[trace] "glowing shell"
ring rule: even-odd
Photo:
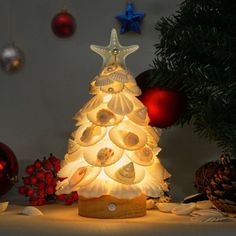
[[[123,157],[122,160],[119,161],[112,165],[108,167],[105,167],[104,170],[107,175],[117,182],[128,185],[130,185],[138,183],[142,181],[145,175],[145,172],[143,168],[137,165],[136,165],[132,162],[126,162],[126,164],[123,163]]]
[[[84,151],[84,158],[90,165],[97,166],[107,166],[111,165],[119,160],[122,156],[124,151],[123,150],[119,148],[108,139],[106,139],[92,146],[89,147],[91,148],[86,148]]]
[[[144,147],[136,151],[130,152],[132,151],[126,151],[127,156],[133,161],[138,164],[140,165],[147,166],[151,165],[153,162],[153,153],[152,149],[151,149],[147,146]]]
[[[120,93],[124,88],[124,84],[122,83],[118,83],[120,82],[113,81],[112,84],[101,86],[100,89],[102,92],[112,94]]]
[[[71,154],[75,152],[79,149],[79,145],[74,141],[75,140],[69,139],[68,144],[68,153]]]
[[[112,73],[109,77],[110,79],[121,83],[127,83],[129,80],[126,74],[125,73],[116,72]]]
[[[89,166],[84,166],[86,167],[80,167],[72,176],[69,180],[69,185],[72,190],[73,191],[75,191],[79,188],[77,187],[83,186],[90,183],[91,182],[98,176],[100,172],[100,168],[93,167]]]
[[[75,140],[79,145],[84,146],[89,146],[94,144],[101,140],[105,135],[106,133],[106,128],[93,125],[90,123],[86,123],[78,128],[75,134]]]
[[[134,96],[140,96],[142,93],[141,89],[137,86],[136,82],[130,82],[125,84],[126,92],[127,92]]]
[[[111,126],[116,124],[122,121],[123,118],[124,117],[113,113],[112,111],[108,109],[106,105],[102,104],[97,108],[87,114],[88,120],[95,124],[95,125],[102,126]]]
[[[140,108],[135,110],[128,115],[128,118],[135,123],[139,125],[147,125],[149,123],[150,119],[149,119],[146,107],[142,107],[144,108]]]
[[[113,83],[113,81],[108,77],[96,76],[95,79],[95,86],[103,86],[108,85]]]
[[[146,134],[147,138],[147,143],[150,147],[154,148],[157,147],[160,137],[159,136],[154,129],[155,128],[153,128],[150,126],[143,126],[145,127],[141,127]]]
[[[99,106],[103,101],[103,95],[97,95],[95,96],[91,99],[82,107],[81,111],[82,113],[91,111],[92,110]]]
[[[109,135],[109,136],[113,143],[115,143],[118,147],[129,150],[136,150],[141,148],[146,144],[147,140],[147,138],[145,132],[143,132],[143,130],[136,126],[131,122],[127,120],[119,124],[115,127],[110,130]]]
[[[117,93],[119,94],[114,94],[108,104],[108,108],[109,108],[115,113],[121,115],[126,115],[130,113],[133,109],[133,103],[123,94]]]

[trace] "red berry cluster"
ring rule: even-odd
[[[57,176],[57,174],[60,169],[60,160],[51,154],[50,154],[49,158],[44,157],[43,161],[37,160],[31,165],[27,166],[25,172],[29,175],[22,178],[24,185],[19,188],[19,193],[28,197],[29,197],[29,202],[33,205],[43,205],[47,203],[59,200],[59,201],[63,201],[70,206],[73,202],[78,200],[78,196],[76,192],[74,192],[68,195],[63,194],[56,196],[55,194],[57,182],[59,179]]]

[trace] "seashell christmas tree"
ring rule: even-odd
[[[157,198],[163,196],[164,192],[168,191],[168,184],[164,181],[171,176],[166,169],[162,166],[157,156],[161,149],[158,147],[159,135],[155,129],[148,125],[149,121],[147,109],[136,97],[140,95],[141,91],[137,85],[135,80],[125,66],[125,58],[130,54],[138,49],[137,45],[122,47],[118,40],[116,30],[112,29],[110,44],[106,47],[91,45],[91,49],[103,57],[103,67],[101,71],[90,84],[90,93],[95,95],[82,108],[74,117],[77,123],[78,128],[73,132],[69,141],[68,150],[58,175],[63,180],[57,183],[57,194],[69,193],[73,191],[77,191],[79,196],[79,215],[90,217],[103,218],[123,218],[143,216],[146,214],[146,197],[150,197]]]

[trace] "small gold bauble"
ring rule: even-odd
[[[112,51],[112,55],[114,55],[115,56],[119,54],[120,52],[118,48],[114,48]]]

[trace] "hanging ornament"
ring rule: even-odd
[[[121,23],[120,34],[123,34],[129,31],[133,31],[140,34],[141,33],[140,24],[144,17],[145,17],[145,13],[141,12],[134,12],[134,8],[132,3],[128,1],[125,13],[120,14],[116,16],[116,19]]]
[[[148,113],[150,120],[150,124],[151,126],[155,126],[159,128],[166,128],[172,125],[177,121],[181,114],[183,110],[184,106],[184,101],[183,97],[181,93],[175,90],[172,90],[163,88],[155,87],[157,88],[152,88],[145,90],[141,96],[139,97],[142,102],[148,109]]]
[[[9,147],[2,143],[0,143],[0,196],[1,196],[7,193],[13,186],[17,181],[18,171],[18,163],[15,155],[11,149]]]
[[[19,48],[13,43],[12,43],[3,49],[0,55],[0,61],[2,69],[7,72],[15,72],[19,70],[23,67],[24,63],[24,55],[20,48]]]
[[[74,18],[67,10],[64,9],[56,15],[54,17],[51,23],[52,31],[53,31],[55,35],[61,38],[67,38],[73,35],[76,29],[76,22]]]

